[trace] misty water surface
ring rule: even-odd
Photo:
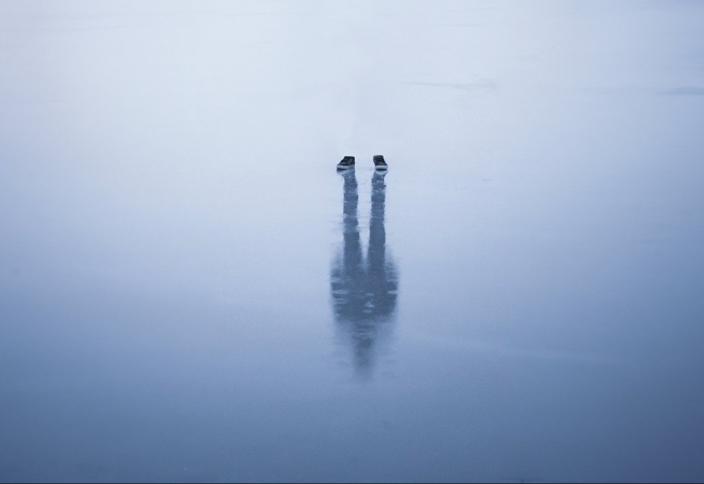
[[[0,0],[0,481],[674,481],[704,481],[703,317],[704,313],[704,2],[681,0],[557,1],[407,0],[123,0]],[[345,154],[358,156],[355,174],[339,175],[334,166]],[[383,153],[392,167],[385,179],[373,173],[371,158]]]

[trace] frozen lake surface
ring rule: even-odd
[[[704,481],[704,449],[704,2],[696,0],[496,0],[205,0],[0,0],[0,481]],[[339,176],[334,165],[345,155],[357,155],[356,175]],[[383,153],[392,167],[386,177],[373,177],[371,157]]]

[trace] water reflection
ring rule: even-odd
[[[398,290],[398,274],[392,258],[387,255],[385,220],[386,190],[385,174],[375,173],[372,182],[372,201],[369,242],[366,261],[363,256],[358,214],[359,195],[355,170],[342,173],[344,179],[343,242],[342,252],[335,262],[331,272],[331,288],[335,319],[346,343],[350,345],[353,353],[353,364],[358,375],[369,376],[373,369],[378,344],[384,335],[388,335],[395,319]]]

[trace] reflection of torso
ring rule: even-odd
[[[336,316],[339,322],[361,322],[371,321],[383,323],[391,318],[395,311],[397,298],[398,284],[395,268],[392,263],[386,263],[381,269],[368,267],[353,271],[349,274],[343,265],[339,265],[333,269],[331,278],[332,284],[332,293]]]

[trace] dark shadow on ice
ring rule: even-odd
[[[358,186],[354,170],[344,173],[343,244],[342,253],[334,263],[331,273],[331,288],[335,320],[347,344],[351,346],[355,370],[359,376],[370,376],[373,369],[378,343],[389,332],[395,318],[398,290],[398,275],[393,261],[387,254],[385,220],[386,187],[384,174],[375,173],[372,183],[372,201],[369,243],[366,260],[364,259],[358,220]]]

